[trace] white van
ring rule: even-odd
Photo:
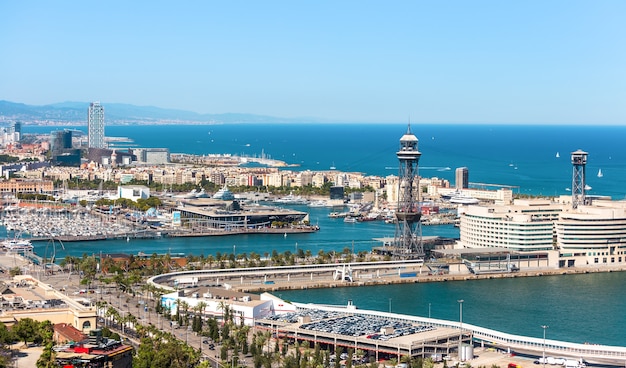
[[[564,362],[564,364],[565,368],[581,368],[586,367],[586,366],[583,361],[569,359]]]

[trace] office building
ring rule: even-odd
[[[467,206],[460,220],[460,248],[503,248],[522,253],[553,250],[558,252],[558,267],[567,267],[596,265],[613,266],[626,264],[626,202],[596,199],[592,204],[579,206],[575,209],[571,208],[574,199],[570,196],[562,196],[554,200],[546,199],[516,199],[512,205]]]
[[[88,112],[88,148],[106,148],[104,130],[104,109],[102,105],[98,102],[94,102],[90,104]]]
[[[460,167],[456,169],[455,174],[455,185],[456,189],[465,189],[469,188],[469,177],[468,168],[466,167]]]

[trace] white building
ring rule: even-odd
[[[558,267],[567,267],[593,265],[602,265],[606,266],[626,264],[626,201],[595,200],[592,204],[572,209],[571,197],[563,196],[553,201],[544,199],[515,200],[512,205],[472,205],[466,207],[460,221],[460,240],[458,244],[459,248],[505,248],[521,252],[546,251],[558,251],[559,255]]]
[[[146,199],[150,197],[150,190],[148,187],[139,185],[130,185],[128,186],[119,186],[117,193],[117,198],[124,198],[129,199],[135,201],[139,199]]]
[[[143,148],[139,149],[134,149],[133,152],[137,158],[137,162],[144,164],[157,165],[166,164],[170,163],[170,154],[169,149],[165,148]]]
[[[255,320],[265,318],[277,314],[295,312],[296,308],[293,304],[288,303],[268,293],[264,293],[260,295],[249,295],[242,293],[238,293],[223,289],[210,289],[203,293],[193,292],[186,295],[183,291],[177,291],[161,296],[161,305],[173,315],[176,315],[177,308],[181,313],[181,306],[188,307],[187,311],[190,314],[194,313],[194,309],[199,313],[206,317],[213,317],[220,320],[224,317],[224,312],[227,307],[233,317],[234,323],[239,324],[243,321],[244,325],[253,326]],[[200,303],[204,303],[204,308],[200,311],[197,310]]]

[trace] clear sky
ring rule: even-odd
[[[189,110],[201,113],[248,113],[284,117],[312,117],[339,121],[384,122],[422,122],[626,124],[626,0],[565,0],[483,1],[479,0],[343,1],[127,1],[0,1],[0,99],[37,105],[68,101],[90,101],[115,102]]]

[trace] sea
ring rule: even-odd
[[[206,125],[166,125],[106,126],[106,137],[127,137],[129,142],[116,142],[116,148],[168,148],[170,152],[201,155],[224,154],[272,158],[293,165],[289,170],[328,170],[333,166],[339,171],[381,176],[398,175],[397,153],[400,138],[409,130],[419,139],[419,174],[423,177],[439,177],[454,183],[455,168],[468,167],[470,187],[493,189],[508,186],[516,193],[532,196],[570,195],[573,171],[569,154],[579,149],[588,153],[585,177],[589,195],[609,196],[615,200],[626,200],[626,126],[451,124],[308,124],[263,124],[241,123]],[[463,300],[463,322],[521,335],[543,337],[542,325],[548,325],[546,339],[584,343],[626,346],[626,336],[622,329],[626,324],[626,272],[536,277],[307,290],[279,291],[278,295],[291,301],[344,305],[350,300],[359,308],[453,320],[460,318],[459,300]],[[309,212],[311,223],[320,225],[320,231],[312,234],[266,235],[241,235],[225,237],[95,241],[58,244],[48,242],[36,244],[36,252],[43,257],[55,252],[56,256],[108,253],[173,253],[203,255],[222,253],[259,253],[310,250],[312,254],[350,249],[356,252],[369,250],[380,243],[374,239],[394,236],[395,225],[373,222],[350,224],[328,217],[329,208],[292,207]],[[422,227],[423,236],[459,237],[458,229],[448,225]],[[85,126],[50,127],[23,125],[22,134],[46,134],[58,129],[73,129],[87,133]]]

